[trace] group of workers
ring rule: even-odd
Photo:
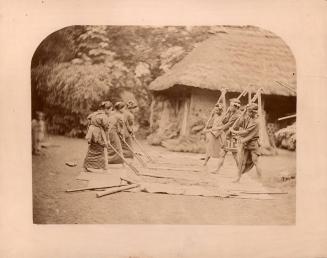
[[[259,144],[259,134],[258,105],[252,102],[242,108],[239,98],[230,99],[230,105],[226,111],[224,105],[218,102],[215,106],[211,114],[204,131],[206,133],[207,147],[206,155],[204,165],[207,165],[210,158],[218,158],[218,163],[216,169],[211,173],[218,173],[222,166],[227,153],[231,152],[238,168],[238,174],[234,182],[239,182],[243,174],[255,166],[258,177],[261,177],[261,170],[259,162],[260,151]],[[88,150],[84,162],[84,167],[87,172],[93,169],[106,169],[108,164],[124,164],[124,158],[133,158],[134,154],[132,150],[132,140],[135,139],[133,128],[134,122],[134,115],[138,108],[136,104],[131,100],[126,103],[118,102],[113,105],[111,101],[103,101],[98,110],[88,116],[88,120],[89,124],[86,138],[89,144]]]
[[[206,166],[211,157],[218,158],[218,163],[216,169],[211,173],[218,173],[222,166],[227,153],[231,152],[238,168],[238,174],[234,182],[239,182],[243,173],[248,171],[255,165],[258,177],[261,177],[261,168],[258,159],[260,155],[259,138],[258,104],[254,103],[250,103],[242,108],[239,98],[231,98],[229,108],[224,112],[225,108],[223,104],[217,102],[209,119],[204,131],[206,134],[206,155],[204,165]]]
[[[133,158],[134,154],[131,147],[134,136],[134,116],[138,109],[138,107],[133,100],[126,103],[122,102],[118,102],[113,105],[111,101],[103,101],[100,106],[99,109],[88,116],[88,130],[85,138],[88,142],[88,150],[84,162],[84,169],[87,171],[91,171],[94,169],[106,169],[108,164],[117,164],[124,163],[124,158]]]

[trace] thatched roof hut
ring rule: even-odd
[[[279,117],[296,112],[296,68],[294,56],[284,41],[272,33],[255,27],[229,27],[223,26],[217,33],[197,46],[181,61],[173,66],[170,71],[157,78],[149,85],[149,89],[153,92],[154,98],[151,109],[151,124],[155,134],[160,135],[163,139],[175,136],[182,136],[196,134],[195,128],[200,128],[199,125],[204,124],[219,95],[222,88],[227,89],[227,99],[235,97],[245,89],[253,93],[263,87],[263,97],[264,109],[268,115],[270,122],[275,122]]]
[[[174,66],[170,71],[159,77],[150,84],[149,89],[155,91],[160,91],[168,89],[176,85],[184,85],[211,90],[219,90],[224,87],[233,92],[240,92],[246,88],[255,91],[262,86],[265,94],[270,94],[288,96],[294,96],[296,89],[295,60],[291,51],[284,41],[272,33],[255,27],[236,28],[232,27],[223,27],[223,30],[200,44],[181,61]],[[279,85],[283,83],[286,87]],[[295,91],[288,90],[288,87]]]

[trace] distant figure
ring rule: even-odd
[[[132,100],[128,101],[126,106],[123,110],[124,133],[125,140],[128,145],[128,146],[123,142],[122,145],[125,158],[126,157],[134,158],[133,157],[133,152],[127,147],[132,145],[132,138],[134,135],[134,128],[133,130],[134,124],[134,114],[136,110],[138,107]]]
[[[230,130],[230,129],[234,124],[239,117],[240,115],[239,111],[240,105],[240,100],[235,98],[230,100],[230,105],[228,109],[224,115],[219,125],[217,125],[215,129],[217,132],[221,131],[225,136],[223,145],[221,149],[221,152],[219,156],[218,163],[216,170],[212,171],[212,173],[218,173],[224,162],[225,157],[228,152],[229,151],[231,151],[237,166],[238,166],[238,163],[237,150],[229,150],[227,145],[227,143],[234,140],[233,136]]]
[[[278,128],[276,124],[272,123],[267,123],[267,132],[269,140],[269,142],[272,148],[272,151],[274,155],[278,155],[278,153],[276,145],[276,138],[275,133],[277,132]]]
[[[44,118],[44,113],[38,111],[37,113],[36,111],[36,119],[33,119],[32,122],[32,154],[37,155],[39,155],[41,152],[41,144],[45,137],[46,132],[46,128]]]
[[[111,111],[109,115],[109,120],[108,137],[110,144],[112,147],[109,146],[107,151],[108,155],[108,163],[111,164],[122,164],[124,163],[120,155],[123,156],[123,152],[121,138],[122,140],[123,134],[124,126],[123,126],[122,111],[125,105],[121,102],[119,102],[114,104],[114,110]]]
[[[241,178],[242,174],[246,173],[248,171],[254,166],[256,167],[257,174],[260,179],[261,175],[261,168],[259,163],[259,159],[258,159],[261,154],[259,146],[259,122],[257,116],[258,108],[258,104],[252,103],[248,105],[245,117],[240,119],[239,123],[235,126],[239,130],[232,130],[232,132],[240,136],[240,143],[241,145],[239,151],[239,163],[238,176],[234,182],[239,182]]]
[[[88,116],[89,125],[87,133],[85,137],[89,144],[88,149],[86,156],[84,160],[84,167],[86,171],[92,171],[92,169],[106,169],[105,151],[107,139],[106,138],[106,133],[109,127],[108,116],[112,108],[112,104],[109,100],[100,104],[99,110],[93,113]]]
[[[205,167],[211,157],[215,158],[219,158],[220,156],[222,144],[223,144],[222,135],[220,132],[215,130],[217,127],[221,122],[222,114],[224,109],[222,104],[218,103],[215,106],[213,113],[207,124],[207,126],[205,130],[206,134],[206,155],[204,165]]]

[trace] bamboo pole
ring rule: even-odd
[[[137,175],[141,174],[137,169],[124,158],[122,154],[113,147],[107,140],[104,130],[101,127],[101,133],[104,138],[104,139],[106,146],[107,146],[111,147],[114,151],[123,161],[133,172]]]
[[[295,118],[296,116],[296,114],[292,114],[294,115],[285,116],[285,117],[278,118],[278,121],[284,120],[292,118]]]
[[[206,125],[203,130],[204,132],[208,131],[207,128],[209,122],[212,116],[214,108],[213,110],[212,108],[211,114],[206,124]],[[221,120],[225,120],[224,119],[229,111],[229,108],[225,109],[225,110],[222,116]],[[247,91],[245,90],[243,90],[236,99],[238,99],[238,100],[245,95]],[[217,104],[219,100],[220,99],[218,99]],[[225,102],[226,104],[226,100],[225,98]]]
[[[124,158],[122,154],[117,151],[109,142],[108,144],[114,151],[123,161],[131,170],[135,172],[136,176],[137,175],[141,174],[139,170],[138,172],[138,169],[137,169]]]
[[[123,137],[120,137],[121,140],[125,143],[129,150],[133,153],[136,158],[140,163],[142,166],[146,168],[147,167],[145,163],[137,154],[132,148],[126,141],[127,140],[123,139]]]
[[[296,94],[296,90],[292,89],[291,87],[287,86],[282,83],[278,81],[274,81],[278,83],[278,85],[279,85],[291,91],[295,94]]]
[[[115,193],[116,193],[127,190],[132,189],[140,186],[137,184],[131,184],[133,185],[122,186],[118,188],[112,189],[105,191],[102,193],[97,193],[96,196],[98,198]]]
[[[66,192],[75,192],[89,190],[95,190],[99,189],[97,190],[103,189],[115,187],[118,187],[122,185],[113,185],[115,186],[110,186],[94,187],[85,187],[73,189],[67,189]]]
[[[231,127],[231,128],[232,133],[235,126],[243,116],[247,110],[246,107],[245,109],[234,123]],[[255,95],[251,100],[249,104],[252,103],[253,103],[258,99],[259,95],[260,93],[261,95],[262,88],[260,88]]]
[[[134,135],[132,135],[132,138],[134,141],[138,146],[142,153],[147,157],[150,162],[154,162],[154,161],[148,153],[144,150],[142,146],[138,141]]]
[[[245,90],[243,90],[239,96],[238,95],[237,99],[240,100],[240,98],[246,95],[247,91]]]
[[[249,89],[248,94],[248,103],[252,102],[251,101],[251,91]]]
[[[223,111],[225,112],[227,110],[226,99],[226,94],[227,92],[228,91],[224,92],[223,103]]]
[[[263,118],[262,107],[261,96],[261,92],[259,92],[258,99],[258,103],[259,119],[259,141],[261,146],[264,145],[263,133],[264,127],[263,129],[264,123]]]
[[[222,88],[221,93],[216,103],[216,104],[219,103],[222,98],[223,97],[224,97],[223,99],[224,111],[226,111],[226,97],[225,99],[226,89],[224,88]],[[210,113],[209,118],[207,121],[203,130],[205,131],[207,128],[209,124],[209,123],[212,118],[214,114],[214,109],[213,107]]]

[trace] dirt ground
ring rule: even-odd
[[[276,195],[273,200],[261,200],[206,197],[159,194],[122,192],[96,199],[94,191],[88,191],[72,193],[68,193],[64,191],[77,183],[75,179],[82,170],[81,168],[87,148],[86,140],[55,136],[51,136],[50,141],[54,146],[43,148],[43,154],[39,156],[33,156],[33,213],[34,223],[41,224],[92,224],[96,223],[107,224],[186,224],[251,225],[284,225],[295,223],[296,198],[295,183],[294,179],[283,182],[279,180],[280,172],[286,171],[295,174],[295,152],[279,150],[279,156],[269,157],[262,157],[263,173],[262,181],[265,186],[272,187],[287,191],[287,194]],[[149,150],[160,151],[161,155],[169,152],[162,147],[145,146]],[[74,167],[69,167],[64,163],[68,161],[75,161],[78,165]],[[224,166],[233,163],[232,157],[228,154]],[[255,172],[251,171],[249,175],[255,179]],[[174,153],[178,161],[180,153]],[[194,154],[199,156],[199,164],[201,155]],[[217,162],[212,159],[212,163]]]

